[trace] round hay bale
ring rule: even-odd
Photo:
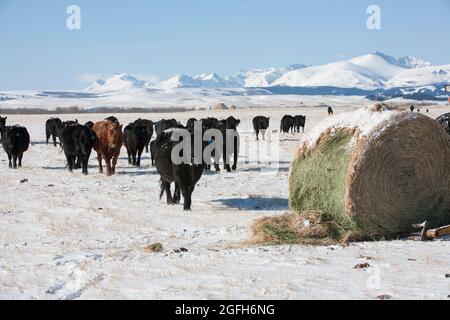
[[[450,222],[450,138],[437,122],[425,115],[387,110],[383,105],[378,104],[349,113],[344,113],[321,123],[308,138],[298,151],[290,171],[289,183],[291,208],[297,212],[320,210],[329,220],[337,223],[347,232],[364,238],[377,237],[394,238],[400,235],[412,232],[412,225],[427,220],[433,225],[438,226]]]
[[[216,105],[215,110],[227,110],[229,109],[226,104],[222,103],[220,103]]]

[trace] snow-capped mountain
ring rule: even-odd
[[[363,92],[377,90],[388,90],[392,92],[404,92],[400,90],[392,90],[400,88],[414,88],[429,87],[439,88],[444,83],[450,83],[450,65],[438,66],[433,66],[430,62],[409,56],[397,58],[378,52],[364,55],[348,60],[317,66],[310,66],[299,64],[281,68],[272,68],[243,70],[231,76],[226,77],[213,73],[194,75],[179,74],[156,84],[147,83],[129,74],[117,74],[109,78],[96,81],[88,90],[96,93],[121,91],[135,89],[167,91],[177,89],[193,88],[204,89],[235,89],[266,88],[271,92],[278,92],[282,88],[309,88],[308,93],[315,88],[322,93],[327,91],[323,88],[330,88],[330,95],[334,92],[344,92],[355,89]],[[344,89],[340,91],[332,88]],[[438,94],[440,90],[433,90]],[[408,90],[418,92],[421,90]]]
[[[412,57],[395,58],[379,52],[376,53],[360,56],[347,61],[340,62],[297,70],[292,71],[286,74],[274,82],[273,85],[278,86],[299,87],[322,86],[329,86],[343,88],[355,88],[367,90],[405,86],[416,83],[419,85],[431,85],[440,82],[445,81],[445,78],[450,81],[450,77],[445,75],[446,67],[438,74],[436,74],[436,68],[429,62]]]
[[[122,74],[116,74],[105,80],[101,79],[98,80],[87,90],[95,92],[100,92],[117,91],[142,88],[153,85],[141,80],[140,80],[129,74],[124,73]]]

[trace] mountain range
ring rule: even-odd
[[[111,92],[133,89],[143,89],[169,91],[174,89],[187,88],[222,89],[241,88],[265,88],[270,92],[275,93],[281,90],[304,91],[307,87],[311,90],[315,88],[323,94],[326,87],[336,91],[341,95],[348,91],[360,90],[362,92],[368,92],[377,91],[381,94],[386,91],[403,92],[422,92],[426,90],[435,94],[445,94],[439,89],[444,84],[450,83],[450,65],[434,66],[430,62],[410,56],[397,58],[380,52],[376,52],[348,60],[317,66],[297,64],[282,68],[271,68],[242,70],[232,76],[222,76],[216,73],[193,75],[179,74],[158,83],[150,83],[139,79],[129,74],[117,74],[105,79],[98,80],[86,90],[94,93]]]

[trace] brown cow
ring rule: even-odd
[[[122,127],[119,123],[108,120],[104,120],[95,124],[92,130],[95,132],[97,138],[93,146],[94,150],[97,152],[99,165],[99,172],[103,174],[102,158],[105,160],[107,169],[107,176],[114,175],[116,166],[120,153],[123,141]]]

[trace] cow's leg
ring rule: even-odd
[[[131,157],[131,153],[129,149],[127,147],[128,162],[129,166],[130,165],[132,164]]]
[[[173,200],[175,204],[180,204],[181,200],[181,192],[180,188],[178,184],[175,184],[175,187],[174,196]]]
[[[164,182],[162,183],[166,194],[167,204],[171,205],[174,204],[174,201],[172,197],[171,191],[171,187],[170,182]]]
[[[57,142],[56,135],[54,134],[52,134],[53,143],[54,147],[57,147]]]
[[[134,150],[132,152],[132,162],[133,166],[136,166],[136,156],[137,152],[138,151]]]
[[[258,129],[254,130],[256,131],[256,140],[259,141],[259,130]]]
[[[137,160],[136,164],[138,168],[139,167],[141,166],[141,157],[144,150],[143,148],[138,150]]]
[[[191,199],[194,188],[192,187],[187,187],[183,188],[182,187],[181,191],[183,195],[184,201],[184,209],[185,211],[189,211],[191,210],[192,200],[193,199]]]
[[[99,166],[99,173],[101,173],[102,175],[103,171],[102,160],[102,156],[99,152],[97,155]]]
[[[75,165],[75,169],[80,169],[82,166],[82,157],[79,155],[78,155],[74,157]]]
[[[73,173],[73,169],[74,161],[72,156],[66,153],[67,164],[69,168],[69,172]]]
[[[19,153],[18,160],[18,166],[21,167],[22,167],[22,163],[23,153],[21,153],[20,155]]]
[[[119,156],[118,154],[116,157],[115,155],[112,159],[112,174],[113,176],[116,172],[116,167]]]
[[[145,152],[148,153],[149,153],[149,144],[146,144],[145,148]]]
[[[106,168],[107,170],[106,169],[106,174],[107,176],[111,176],[112,175],[111,158],[107,157],[105,157]]]
[[[46,130],[46,144],[48,145],[49,140],[51,135],[49,131],[48,130],[47,128]]]
[[[232,170],[235,171],[236,171],[237,167],[238,157],[238,142],[236,138],[234,145],[234,153],[233,157],[234,155]]]
[[[82,171],[84,175],[88,175],[88,169],[89,155],[83,155],[82,167]]]
[[[16,169],[17,169],[17,155],[14,154],[13,157],[13,168]]]
[[[9,168],[12,168],[12,157],[11,153],[7,153],[9,162]]]
[[[227,172],[231,172],[232,171],[230,165],[230,158],[228,152],[227,154],[226,146],[226,142],[224,145],[224,151],[223,155],[224,167]]]

